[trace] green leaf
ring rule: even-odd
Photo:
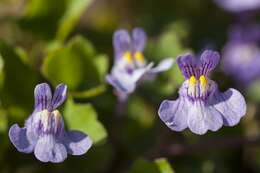
[[[139,159],[135,161],[129,172],[130,173],[159,173],[158,170],[157,166],[152,162],[150,162],[144,159]]]
[[[107,134],[107,133],[103,125],[99,122],[97,118],[97,114],[95,110],[92,106],[91,104],[88,104],[74,103],[73,100],[69,99],[66,104],[64,112],[64,116],[69,129],[79,130],[82,131],[90,136],[92,140],[96,143],[100,142],[106,138]]]
[[[132,173],[174,173],[174,172],[167,160],[164,158],[159,158],[161,159],[157,159],[153,162],[148,161],[144,159],[139,159],[135,161],[132,167],[129,172]]]
[[[62,41],[66,39],[66,38],[75,26],[86,8],[92,1],[93,0],[69,0],[67,8],[64,14],[60,20],[58,26],[57,35],[56,37],[57,39]]]
[[[260,89],[259,91],[260,84],[260,80],[257,80],[255,81],[249,85],[249,86],[246,91],[250,99],[254,101],[259,102],[260,100]]]
[[[0,55],[0,73],[3,71],[4,63],[1,53]]]
[[[31,31],[38,35],[42,36],[42,37],[47,39],[52,40],[56,37],[60,41],[64,41],[76,25],[81,16],[86,8],[93,0],[29,0],[26,5],[24,15],[20,22],[21,27]]]
[[[6,111],[0,108],[0,132],[5,132],[7,130],[8,124],[7,114]]]
[[[146,128],[150,128],[153,126],[156,115],[156,111],[153,106],[152,106],[146,101],[140,97],[134,96],[129,100],[128,107],[129,117],[137,121],[140,125],[142,127],[146,129]]]
[[[53,1],[51,0],[28,0],[27,3],[24,16],[27,18],[35,18],[44,16],[48,16],[50,15],[49,13],[53,14],[59,12],[58,8],[56,7],[61,7],[57,5],[60,3],[60,5],[65,3],[64,2],[64,0]],[[61,3],[62,1],[63,3]],[[56,8],[56,12],[55,10]]]
[[[65,11],[67,6],[67,0],[31,0],[27,1],[25,10],[24,15],[20,21],[20,26],[23,28],[31,31],[37,35],[47,39],[53,39],[57,30],[58,23]]]
[[[1,89],[3,84],[4,78],[4,72],[3,74],[4,66],[4,61],[1,54],[0,55],[0,91]],[[1,102],[1,97],[0,100]]]
[[[105,92],[106,88],[106,85],[102,84],[102,85],[92,88],[88,90],[77,92],[71,92],[71,95],[75,98],[79,98],[77,99],[84,98],[88,98],[95,97]]]
[[[1,92],[1,96],[4,106],[8,106],[14,104],[21,107],[31,109],[31,108],[33,104],[33,91],[35,86],[38,82],[40,78],[40,77],[39,73],[23,62],[20,57],[15,50],[16,49],[12,47],[3,42],[0,41],[0,50],[2,57],[4,61],[4,69],[3,67],[4,77],[3,88],[0,92]]]
[[[177,56],[184,53],[188,51],[188,49],[187,48],[183,46],[183,40],[187,37],[188,33],[185,23],[179,22],[175,22],[171,24],[161,33],[158,39],[150,41],[147,46],[146,53],[147,57],[151,57],[154,61],[158,62],[165,58],[170,57],[176,59]],[[159,97],[163,96],[164,97],[173,94],[183,81],[184,78],[183,78],[181,73],[176,63],[175,63],[170,70],[166,71],[159,75],[156,81],[151,82],[147,88],[149,91],[155,93],[157,97]]]
[[[103,76],[107,66],[106,60],[106,56],[101,56],[97,55],[91,43],[87,40],[82,37],[78,36],[68,42],[68,44],[63,47],[57,48],[54,52],[50,52],[43,62],[42,71],[45,77],[50,80],[50,81],[54,86],[61,82],[66,83],[71,90],[87,90],[99,86],[102,81],[104,77]],[[97,64],[98,61],[101,64]]]
[[[159,158],[161,159],[156,159],[155,162],[158,167],[160,171],[160,173],[174,173],[174,171],[168,161],[164,158]]]
[[[103,77],[107,74],[109,66],[108,57],[107,55],[101,54],[102,55],[98,55],[93,61],[94,65],[95,65],[100,77],[100,81],[104,81],[105,77]]]

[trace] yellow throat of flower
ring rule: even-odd
[[[199,80],[197,80],[195,76],[191,76],[189,79],[189,86],[190,88],[194,88],[198,83],[199,82],[200,87],[203,93],[204,92],[205,92],[207,88],[208,83],[207,78],[203,75],[202,74],[199,78]]]
[[[144,62],[145,60],[144,55],[140,52],[136,52],[134,55],[134,56],[137,61]]]
[[[206,77],[207,76],[201,75],[198,80],[195,76],[191,76],[188,81],[188,92],[189,96],[190,96],[194,98],[201,98],[205,96],[206,96],[208,88],[208,81]]]
[[[202,87],[205,88],[206,88],[206,87],[208,83],[208,82],[205,76],[203,75],[201,76],[200,76],[199,80]]]
[[[123,58],[124,59],[128,62],[126,63],[132,63],[132,57],[131,52],[128,51],[124,53]]]
[[[208,83],[207,78],[203,75],[201,75],[199,79],[200,84],[202,87],[206,87]],[[191,76],[189,79],[189,85],[191,86],[195,86],[197,84],[197,80],[195,76]]]
[[[191,76],[189,79],[189,86],[194,87],[196,85],[197,81],[196,77],[195,76]]]
[[[61,115],[59,111],[57,110],[52,111],[54,112],[50,112],[46,109],[41,112],[39,112],[40,118],[43,124],[44,129],[45,129],[46,131],[49,126],[49,117],[50,119],[52,115],[53,116],[55,120],[55,123],[58,123],[61,117]]]

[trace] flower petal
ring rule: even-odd
[[[242,83],[246,86],[259,77],[260,73],[260,50],[256,41],[255,44],[251,42],[250,43],[246,42],[236,41],[238,42],[231,41],[224,47],[222,66],[223,64],[223,70],[229,75],[230,75],[239,82],[244,82]]]
[[[16,147],[18,151],[26,153],[31,153],[33,151],[34,147],[34,145],[31,145],[28,139],[27,140],[26,132],[26,128],[20,128],[17,124],[13,124],[15,125],[12,125],[9,131],[9,137],[14,146]]]
[[[241,12],[246,11],[255,10],[260,8],[260,1],[256,0],[215,0],[215,1],[218,5],[226,10],[233,12]]]
[[[223,120],[222,116],[214,107],[209,105],[205,105],[202,101],[197,101],[195,102],[190,104],[189,108],[188,119],[188,125],[191,131],[194,133],[201,135],[205,134],[208,130],[215,131],[216,131],[221,128],[223,124]]]
[[[28,139],[31,143],[35,143],[36,145],[36,141],[37,142],[39,138],[39,134],[40,130],[42,127],[41,118],[42,114],[44,111],[36,111],[32,113],[26,121],[25,124],[26,130],[27,128],[26,135]]]
[[[233,126],[239,123],[240,119],[246,114],[246,103],[244,98],[240,92],[232,88],[223,93],[217,92],[214,95],[215,102],[214,106],[222,115],[224,119],[224,125],[229,126]]]
[[[202,54],[200,60],[200,75],[206,75],[218,65],[220,58],[220,56],[218,52],[209,50],[205,50]]]
[[[159,73],[163,71],[169,70],[173,64],[174,63],[174,59],[172,58],[167,58],[163,60],[158,64],[158,65],[150,70],[149,73]]]
[[[132,33],[133,43],[133,48],[135,52],[142,52],[144,50],[147,38],[145,31],[141,28],[135,28]]]
[[[51,104],[53,109],[55,109],[61,105],[65,100],[67,95],[67,86],[63,84],[59,84],[56,88],[54,95],[52,99],[52,103]]]
[[[188,110],[187,103],[185,100],[185,99],[180,98],[175,101],[172,101],[166,100],[161,103],[158,113],[161,120],[170,128],[175,131],[181,131],[187,128],[187,116]]]
[[[120,29],[122,30],[118,30],[114,33],[113,38],[113,45],[116,59],[118,59],[122,58],[123,54],[128,51],[131,51],[131,39],[128,32],[126,30]]]
[[[139,68],[130,73],[129,74],[126,70],[118,68],[114,68],[112,71],[112,75],[107,75],[106,78],[107,82],[109,83],[119,91],[125,93],[132,93],[135,89],[138,81],[144,74],[150,70],[153,65],[153,63],[151,63],[144,67],[140,68]]]
[[[68,153],[72,155],[80,155],[84,154],[89,150],[92,145],[92,139],[91,141],[90,137],[83,133],[78,131],[72,131],[68,132],[66,137],[64,143],[67,148]]]
[[[50,88],[48,84],[46,83],[40,83],[42,84],[38,84],[35,88],[34,92],[35,100],[35,110],[40,111],[46,109],[48,109],[51,103],[52,95],[51,89]]]
[[[197,70],[196,60],[195,57],[191,54],[184,54],[186,55],[182,55],[177,58],[177,63],[185,78],[188,79],[192,76],[198,76],[197,72],[198,68]]]
[[[59,163],[64,161],[67,157],[67,151],[65,147],[62,143],[57,143],[53,135],[47,135],[42,137],[38,140],[38,141],[35,147],[34,153],[37,159],[43,162],[48,162]]]
[[[150,63],[144,67],[140,68],[134,70],[131,76],[131,80],[135,82],[136,82],[146,73],[150,71],[154,64],[152,63]]]
[[[123,75],[120,77],[119,76],[107,75],[106,77],[106,81],[110,84],[118,91],[122,93],[131,93],[135,90],[136,86],[136,83],[135,82],[131,82],[124,79],[128,79],[129,77],[124,78]]]

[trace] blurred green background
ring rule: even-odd
[[[178,96],[177,91],[183,80],[179,70],[175,64],[169,71],[160,74],[155,81],[146,82],[130,97],[122,116],[116,116],[117,108],[117,100],[112,87],[105,83],[105,76],[111,68],[113,60],[112,33],[119,28],[125,28],[130,30],[136,26],[144,28],[148,35],[148,44],[145,50],[145,55],[148,60],[157,62],[166,57],[175,57],[190,50],[199,53],[203,49],[209,47],[220,51],[227,40],[227,30],[235,20],[235,16],[217,7],[212,0],[60,0],[0,0],[0,153],[0,173],[64,172],[107,173],[242,173],[255,173],[260,172],[260,154],[259,85],[254,85],[249,93],[241,90],[246,97],[248,105],[248,113],[236,127],[225,127],[215,133],[210,132],[203,136],[197,136],[187,130],[181,133],[174,132],[167,128],[160,120],[157,113],[160,102],[164,99],[174,99]],[[33,154],[25,154],[18,152],[10,142],[8,136],[8,128],[17,121],[21,126],[32,111],[33,105],[33,91],[36,84],[47,81],[54,87],[61,82],[66,83],[69,88],[69,97],[61,109],[67,129],[78,129],[87,133],[94,141],[94,145],[85,155],[77,157],[71,156],[64,162],[60,164],[45,164],[36,160]],[[222,91],[231,87],[239,89],[232,79],[228,77],[218,68],[211,77],[218,82]]]

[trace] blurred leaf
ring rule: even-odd
[[[71,95],[75,98],[86,98],[95,97],[105,92],[106,88],[106,87],[103,83],[102,85],[95,87],[85,91],[75,92],[71,92]]]
[[[0,132],[6,132],[7,131],[8,123],[7,114],[5,110],[1,109],[0,110]]]
[[[31,31],[39,36],[43,36],[45,38],[49,39],[53,39],[57,29],[59,19],[61,18],[66,9],[67,1],[68,0],[28,0],[26,6],[24,14],[20,22],[21,26],[22,27],[26,29]]]
[[[63,42],[66,38],[74,28],[86,8],[93,0],[28,0],[24,15],[20,22],[22,27],[31,31],[48,39],[54,39],[56,34],[56,39]]]
[[[155,108],[150,105],[149,104],[149,103],[145,101],[145,100],[140,97],[131,97],[129,101],[128,108],[129,116],[133,119],[137,121],[140,125],[141,126],[145,128],[150,128],[153,126],[156,114],[156,112]]]
[[[160,34],[158,39],[153,41],[149,43],[147,48],[147,52],[149,56],[150,57],[157,60],[160,60],[166,57],[171,57],[175,58],[180,54],[185,52],[189,50],[184,46],[183,41],[187,38],[188,34],[187,27],[185,23],[181,22],[174,22],[166,27],[166,29]]]
[[[1,89],[3,84],[4,78],[4,72],[3,74],[4,66],[4,61],[1,54],[0,55],[0,91]],[[0,100],[1,102],[1,97]]]
[[[105,56],[96,55],[95,51],[91,43],[87,40],[79,36],[77,36],[70,40],[68,44],[63,47],[61,47],[56,50],[48,55],[43,62],[42,71],[45,77],[51,81],[55,85],[62,82],[66,83],[71,90],[87,90],[98,86],[102,82],[101,79],[103,79],[104,72],[107,67]],[[103,61],[103,63],[97,64],[96,61]]]
[[[24,108],[31,108],[33,100],[33,93],[34,87],[38,82],[40,78],[40,75],[35,70],[31,69],[28,65],[24,64],[20,57],[19,56],[16,52],[14,48],[8,45],[3,42],[0,42],[0,51],[2,55],[3,59],[5,63],[4,68],[3,67],[5,77],[4,80],[3,89],[1,93],[2,100],[4,105],[9,105],[14,104],[18,106],[20,106]]]
[[[139,160],[135,161],[129,172],[130,173],[159,173],[159,171],[156,165],[156,164],[153,163],[143,159],[137,159]]]
[[[171,167],[167,160],[163,158],[159,159],[157,159],[153,162],[149,162],[149,161],[143,159],[139,159],[136,161],[134,163],[132,167],[129,172],[130,173],[174,173],[174,172]]]
[[[67,162],[65,168],[66,166],[66,172],[84,172],[88,173],[101,172],[108,172],[107,169],[110,165],[112,160],[114,159],[113,156],[113,149],[114,149],[111,143],[106,143],[103,145],[98,145],[91,147],[91,149],[83,156],[80,159],[76,157],[72,158],[71,156],[70,161],[72,162]]]
[[[73,129],[80,130],[84,132],[89,135],[94,142],[95,143],[97,143],[105,139],[107,135],[107,133],[103,125],[99,122],[97,118],[97,114],[91,104],[88,104],[74,103],[73,100],[69,99],[66,104],[64,112],[64,116],[66,120],[67,126],[68,124],[69,129]]]
[[[105,75],[107,74],[109,66],[108,58],[107,55],[101,54],[102,55],[98,55],[93,61],[93,63],[94,63],[96,67],[100,77],[100,81],[104,81],[105,79]]]
[[[258,80],[250,84],[248,88],[246,90],[248,95],[251,100],[255,101],[260,102],[260,89],[259,91],[260,84],[260,80]]]
[[[57,0],[59,1],[45,0],[28,0],[27,3],[27,5],[25,11],[25,17],[30,18],[34,18],[42,16],[47,16],[51,14],[57,13],[58,9],[57,7],[60,7],[57,5],[62,4],[66,1]]]
[[[0,73],[2,73],[4,65],[4,62],[2,56],[0,54]]]
[[[20,58],[23,62],[24,64],[31,65],[31,63],[26,51],[21,47],[16,47],[15,50],[16,53]]]
[[[57,39],[62,41],[66,39],[66,38],[75,26],[82,14],[86,8],[92,1],[93,0],[69,0],[67,8],[64,14],[60,20],[59,19],[59,24],[57,32]]]
[[[168,161],[164,158],[159,158],[161,159],[156,159],[155,162],[157,165],[160,171],[160,173],[174,173],[174,172],[171,166]]]
[[[178,55],[179,55],[188,51],[188,50],[185,46],[184,48],[183,42],[186,38],[188,34],[185,23],[181,22],[176,22],[171,24],[161,33],[163,34],[159,35],[159,38],[148,43],[146,51],[148,57],[158,62],[163,59],[169,57],[176,59]],[[183,82],[183,78],[181,73],[176,63],[175,61],[175,63],[171,69],[162,73],[158,75],[158,80],[149,82],[147,83],[149,84],[148,89],[149,91],[155,93],[160,96],[172,95],[181,84]]]
[[[27,110],[26,111],[23,107],[15,106],[17,105],[12,105],[7,107],[9,108],[6,110],[8,114],[8,116],[12,122],[24,122],[24,119],[28,117],[32,110],[30,109],[33,107],[31,107]]]

